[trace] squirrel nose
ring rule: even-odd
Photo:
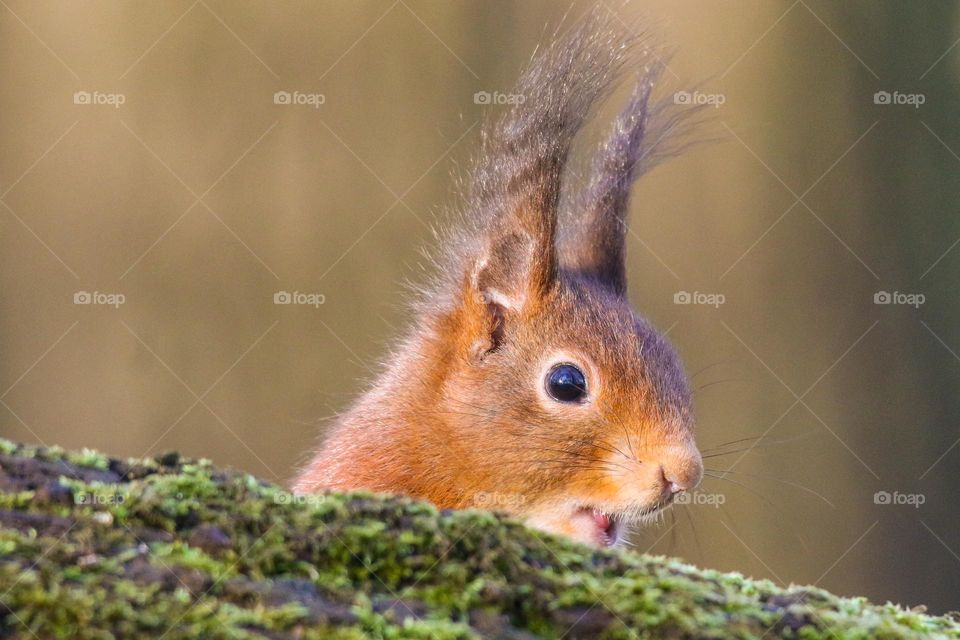
[[[695,450],[676,456],[667,464],[660,464],[660,474],[665,493],[672,496],[684,491],[692,490],[700,483],[703,473],[703,463],[699,452]]]
[[[686,490],[687,486],[670,478],[662,465],[660,467],[661,482],[664,487],[664,493],[670,496],[676,495],[682,491]]]

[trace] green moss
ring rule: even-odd
[[[98,452],[85,448],[77,453],[68,452],[65,456],[66,460],[78,466],[104,470],[108,468],[109,463],[109,459]]]
[[[162,635],[166,638],[476,638],[480,637],[657,638],[960,638],[960,626],[953,620],[857,599],[844,599],[815,588],[779,588],[767,581],[695,568],[672,559],[590,549],[527,529],[520,524],[485,512],[438,512],[430,506],[406,499],[359,492],[299,498],[253,477],[170,454],[151,460],[112,460],[95,453],[20,446],[0,441],[0,637],[121,638]]]

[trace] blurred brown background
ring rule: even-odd
[[[429,228],[457,198],[449,175],[476,147],[479,119],[502,107],[474,104],[476,91],[507,92],[538,40],[562,19],[566,3],[535,1],[262,2],[215,0],[147,2],[0,1],[0,234],[3,302],[0,308],[0,433],[7,438],[135,456],[176,449],[284,482],[322,432],[322,419],[347,406],[405,321],[403,281],[419,273],[419,248],[430,241]],[[629,255],[632,299],[678,344],[698,387],[699,440],[705,450],[750,436],[767,436],[751,452],[708,458],[710,469],[734,469],[724,480],[707,479],[701,503],[676,508],[663,525],[644,532],[637,545],[713,567],[946,611],[960,607],[959,449],[960,306],[958,302],[960,133],[956,125],[960,29],[955,3],[780,1],[611,3],[608,7],[630,23],[640,15],[674,51],[664,91],[696,88],[719,105],[705,137],[717,137],[648,175],[635,190]],[[321,306],[273,304],[280,291],[323,294]],[[674,304],[682,291],[723,294],[721,306]],[[923,305],[897,304],[874,304],[878,292],[924,295]],[[590,7],[574,3],[569,21]]]

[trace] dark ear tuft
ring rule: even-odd
[[[639,176],[665,158],[674,154],[682,147],[685,132],[694,125],[693,113],[700,107],[679,107],[670,99],[658,101],[653,98],[654,86],[665,64],[661,55],[648,47],[642,50],[643,58],[636,61],[642,67],[630,97],[594,158],[587,184],[582,194],[574,200],[576,222],[562,241],[562,265],[592,277],[622,297],[626,291],[625,242],[628,231],[627,218],[631,187]]]
[[[616,25],[608,10],[596,9],[564,36],[536,55],[514,90],[521,97],[504,118],[484,131],[481,155],[474,172],[469,216],[479,222],[477,234],[482,243],[475,257],[474,282],[480,292],[487,292],[507,309],[518,309],[534,300],[549,288],[556,275],[555,237],[562,176],[573,140],[596,101],[603,96],[626,57],[626,44],[631,37]]]

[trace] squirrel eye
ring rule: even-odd
[[[553,367],[546,376],[545,386],[549,395],[557,401],[570,403],[581,401],[587,393],[585,376],[581,370],[572,364],[558,364]]]

